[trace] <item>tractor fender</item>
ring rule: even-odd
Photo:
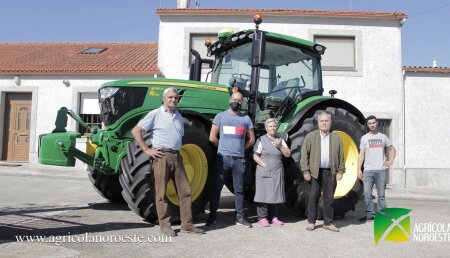
[[[148,110],[140,112],[134,114],[127,119],[122,122],[114,131],[119,131],[123,128],[133,128],[141,118],[152,110]],[[195,118],[195,120],[199,121],[205,124],[206,128],[211,129],[212,122],[204,115],[195,111],[189,110],[183,110],[179,109],[179,111],[183,117],[188,118]],[[113,167],[114,172],[118,172],[120,167],[120,162],[126,155],[126,147],[128,143],[124,142],[122,146],[121,151],[118,155],[117,159],[113,159],[117,161],[115,164],[108,165]],[[110,160],[106,157],[109,157],[109,150],[107,147],[106,149],[102,148],[98,148],[96,158],[101,155],[105,159]],[[108,146],[108,143],[103,143],[103,145]],[[189,121],[185,119],[185,123],[189,123]],[[133,140],[126,140],[127,142]]]
[[[183,117],[195,118],[206,125],[208,129],[209,128],[210,129],[212,125],[212,121],[207,117],[201,113],[191,110],[184,109],[180,109],[179,111]]]
[[[326,107],[330,107],[341,108],[346,110],[357,117],[360,124],[365,125],[365,118],[361,111],[351,104],[343,100],[332,97],[326,97],[324,98],[320,98],[312,101],[304,106],[300,111],[295,114],[291,120],[286,128],[285,132],[289,134],[296,132],[301,126],[301,122],[306,118],[312,116],[316,110],[321,109],[326,109]]]

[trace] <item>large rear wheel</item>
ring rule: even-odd
[[[191,188],[192,198],[192,212],[194,216],[200,212],[203,212],[208,200],[208,194],[213,177],[215,152],[213,147],[208,140],[209,133],[204,123],[194,119],[185,119],[185,134],[183,138],[183,145],[180,151],[183,158],[184,165]],[[120,178],[120,182],[123,188],[122,194],[131,210],[148,221],[154,223],[157,221],[154,192],[154,178],[149,157],[141,150],[135,141],[128,143],[127,154],[123,159],[121,164],[122,172]],[[176,221],[179,217],[179,201],[173,181],[169,180],[167,187],[166,194],[172,209],[172,221]],[[150,134],[145,134],[144,138],[148,146],[151,146]]]
[[[358,118],[346,110],[339,108],[329,107],[325,110],[332,115],[332,130],[338,133],[342,139],[344,147],[344,154],[346,171],[342,180],[338,181],[334,197],[334,212],[335,216],[344,216],[347,211],[352,210],[362,194],[362,185],[360,181],[357,177],[358,149],[359,142],[361,137],[364,133],[364,126],[358,122]],[[310,184],[304,181],[300,166],[300,151],[305,138],[308,133],[318,128],[317,122],[318,116],[323,110],[317,110],[312,117],[306,118],[298,131],[290,135],[291,143],[292,158],[287,163],[285,167],[286,197],[286,205],[301,216],[306,216],[310,188]]]

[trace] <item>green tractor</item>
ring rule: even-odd
[[[103,84],[99,90],[99,99],[103,128],[90,127],[73,112],[61,107],[56,120],[56,127],[53,132],[39,137],[39,161],[43,164],[66,166],[74,166],[76,158],[87,164],[90,171],[89,177],[97,191],[104,197],[113,202],[126,202],[131,210],[149,222],[155,222],[157,218],[154,202],[154,180],[149,159],[134,141],[131,130],[144,115],[161,105],[162,93],[167,87],[177,87],[180,97],[178,107],[184,118],[185,130],[181,152],[192,189],[193,211],[194,215],[205,210],[213,179],[216,175],[215,164],[216,149],[208,140],[213,117],[218,113],[228,108],[228,101],[231,91],[240,90],[245,97],[244,110],[253,120],[257,137],[265,133],[264,122],[268,117],[275,117],[280,121],[279,134],[291,147],[292,157],[284,160],[285,170],[286,205],[301,216],[305,215],[310,184],[304,182],[299,165],[301,147],[306,134],[317,129],[317,114],[324,110],[332,114],[333,123],[332,129],[338,132],[344,142],[346,171],[342,180],[338,182],[335,194],[335,216],[344,216],[346,212],[354,208],[362,193],[362,185],[357,176],[358,142],[364,131],[364,118],[361,112],[348,102],[335,98],[336,91],[330,91],[331,96],[323,96],[321,59],[326,47],[313,42],[285,35],[259,30],[260,17],[255,17],[256,28],[235,33],[231,31],[220,32],[218,41],[207,43],[208,55],[212,59],[204,59],[193,49],[195,59],[191,65],[189,80],[150,78],[115,81]],[[65,131],[68,115],[91,132],[85,153],[75,148],[75,140],[81,133]],[[254,191],[254,165],[250,161],[245,178],[245,193],[248,200],[252,199]],[[173,206],[177,206],[179,202],[172,180],[168,185],[167,196]],[[210,83],[201,82],[201,70],[209,66]],[[145,134],[146,144],[151,145],[151,134]],[[232,181],[225,183],[232,192]]]

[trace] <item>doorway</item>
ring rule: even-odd
[[[8,161],[29,162],[30,132],[32,97],[32,93],[6,93],[5,110],[4,133],[3,142],[7,144],[3,144],[3,155],[2,159]]]

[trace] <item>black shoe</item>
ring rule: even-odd
[[[216,225],[216,219],[217,215],[212,213],[210,213],[206,221],[205,226],[210,227],[212,227]]]
[[[360,222],[373,221],[374,219],[374,217],[369,217],[365,216],[359,219]]]
[[[252,224],[248,222],[245,218],[237,218],[236,223],[238,225],[245,226],[243,227],[251,228],[252,226]]]

